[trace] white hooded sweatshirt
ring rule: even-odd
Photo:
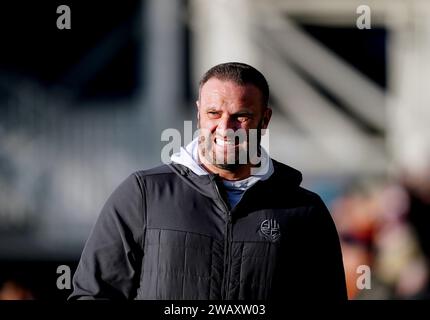
[[[234,208],[243,196],[244,192],[257,182],[260,180],[267,180],[274,172],[273,163],[266,150],[261,146],[261,165],[255,170],[254,174],[245,179],[232,181],[223,179],[223,183],[226,189],[228,199],[232,208]],[[171,156],[171,160],[174,162],[185,166],[198,175],[207,175],[208,173],[206,169],[202,166],[200,164],[198,153],[198,138],[196,138],[185,147],[181,147],[180,152],[176,153]]]

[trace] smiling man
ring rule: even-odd
[[[229,73],[232,64],[218,66],[210,70],[201,81],[200,86],[199,101],[197,101],[198,113],[198,127],[201,131],[200,139],[199,158],[208,171],[215,173],[228,180],[239,180],[250,176],[251,168],[260,155],[260,143],[262,130],[267,128],[272,112],[268,105],[268,87],[263,77],[254,79],[261,86],[261,90],[254,84],[245,82],[246,79],[241,79],[242,75],[234,69]],[[250,133],[253,129],[258,140],[253,140],[255,149],[250,146]]]
[[[74,290],[69,299],[229,299],[276,300],[320,298],[339,300],[346,299],[345,278],[338,236],[330,214],[318,195],[301,187],[301,172],[270,158],[269,154],[260,146],[261,136],[269,124],[272,112],[268,105],[269,88],[264,76],[254,68],[242,63],[225,63],[211,68],[200,81],[197,111],[199,136],[171,158],[172,162],[153,169],[134,173],[119,186],[107,201],[87,242],[73,280]]]

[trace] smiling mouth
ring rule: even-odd
[[[215,138],[214,141],[216,145],[223,147],[227,146],[229,147],[236,146],[238,145],[235,140],[229,140],[219,139]]]

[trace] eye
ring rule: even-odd
[[[210,118],[217,118],[219,116],[219,112],[215,111],[208,111],[207,113]]]
[[[241,122],[245,122],[249,120],[249,116],[239,116],[238,118],[237,116],[237,121]]]

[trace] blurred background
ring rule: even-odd
[[[184,120],[195,120],[195,105],[199,78],[210,66],[227,61],[240,61],[253,65],[265,74],[271,88],[271,105],[274,111],[270,127],[270,152],[272,157],[304,172],[304,186],[319,193],[332,213],[340,235],[350,299],[430,299],[430,252],[430,93],[427,76],[430,70],[430,1],[281,0],[151,0],[111,2],[55,1],[5,1],[0,7],[0,299],[65,299],[71,291],[57,289],[57,266],[66,265],[74,272],[86,239],[106,199],[118,184],[134,171],[161,164],[160,152],[167,142],[161,140],[162,130],[174,127],[183,132]],[[71,30],[59,30],[56,26],[58,5],[68,5],[71,10]],[[371,289],[360,290],[357,285],[359,265],[369,265],[371,272]],[[356,11],[360,5],[369,5],[371,29],[359,29],[356,24],[361,14]]]

